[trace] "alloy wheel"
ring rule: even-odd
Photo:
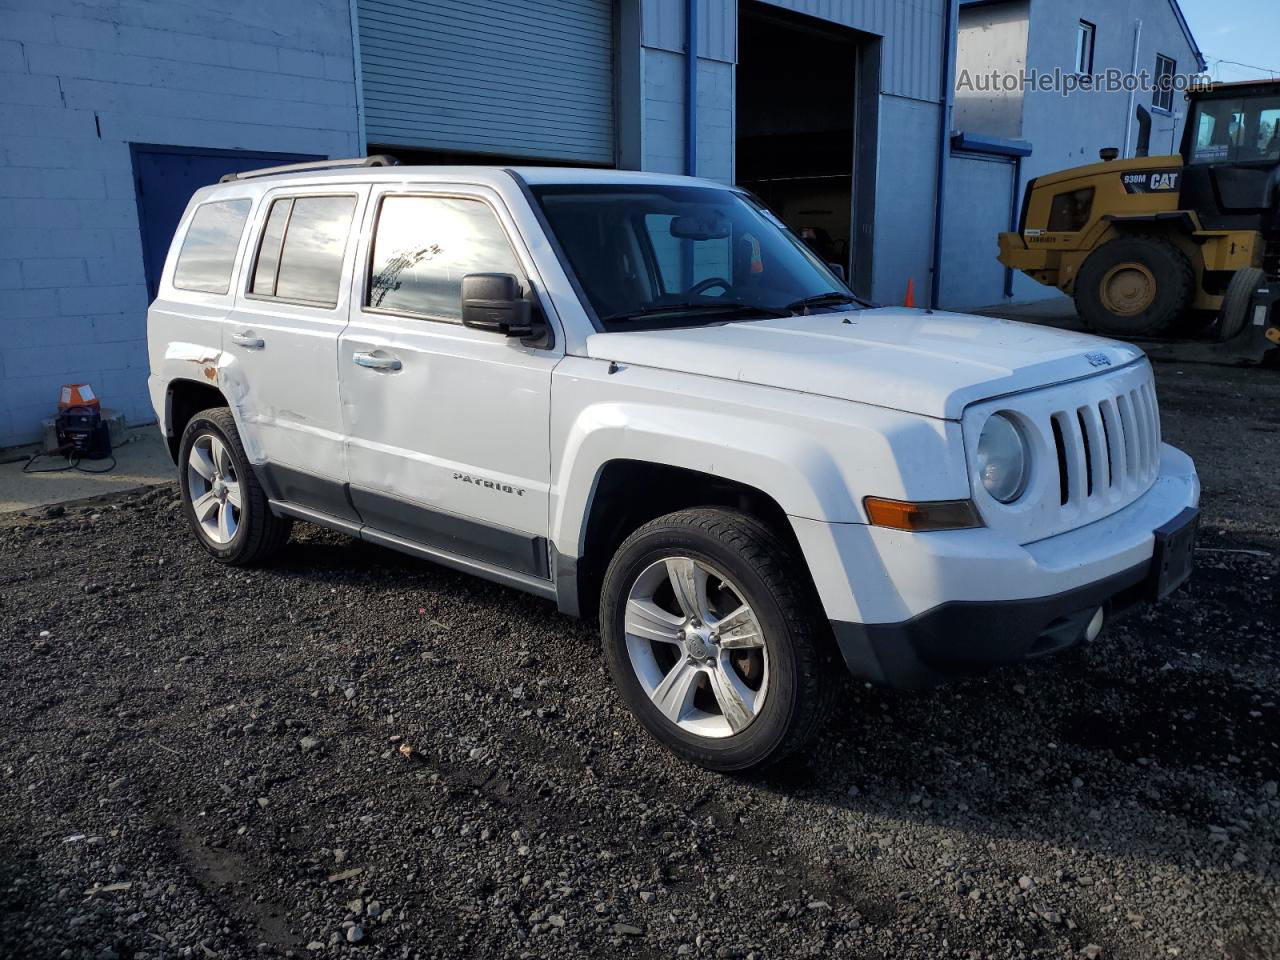
[[[204,433],[195,440],[188,455],[187,470],[188,489],[195,517],[206,537],[215,544],[225,545],[231,542],[239,528],[242,506],[241,489],[234,462],[225,442],[213,433]]]
[[[768,695],[769,659],[761,624],[739,588],[715,567],[687,556],[672,556],[653,562],[638,575],[629,592],[624,613],[625,641],[631,665],[644,691],[661,713],[681,730],[701,737],[724,738],[740,733],[758,717]]]

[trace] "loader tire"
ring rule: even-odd
[[[1223,303],[1213,331],[1216,340],[1223,342],[1233,338],[1243,331],[1249,319],[1249,312],[1255,291],[1266,282],[1266,275],[1262,269],[1250,267],[1238,270],[1232,277],[1225,294]]]
[[[1134,236],[1115,239],[1101,246],[1088,257],[1081,269],[1074,288],[1078,313],[1088,328],[1100,333],[1125,337],[1149,337],[1165,335],[1187,312],[1193,299],[1195,274],[1187,257],[1173,244],[1163,238]]]

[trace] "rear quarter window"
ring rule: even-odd
[[[229,291],[237,252],[252,202],[247,199],[206,202],[196,209],[182,243],[172,282],[176,289],[225,295]]]

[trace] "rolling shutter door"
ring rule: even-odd
[[[467,0],[357,0],[367,140],[372,144],[543,158],[610,166],[614,164],[612,0]]]

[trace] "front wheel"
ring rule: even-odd
[[[776,762],[802,746],[819,729],[833,702],[836,672],[817,612],[817,599],[785,545],[766,526],[743,514],[711,508],[684,511],[659,518],[636,531],[619,547],[603,583],[600,620],[605,657],[612,677],[626,704],[652,735],[678,755],[712,770],[740,770]]]
[[[203,410],[195,415],[184,430],[179,447],[178,469],[183,511],[202,546],[219,561],[236,566],[253,566],[263,564],[283,546],[290,534],[292,521],[274,515],[248,461],[230,409],[221,407]]]

